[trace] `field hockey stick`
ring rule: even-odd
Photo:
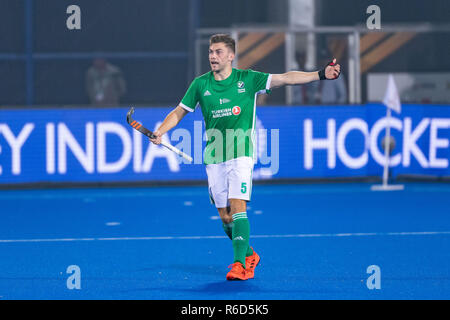
[[[142,124],[136,121],[132,118],[132,116],[134,112],[134,107],[131,107],[128,112],[127,115],[127,120],[128,124],[132,126],[132,127],[146,136],[152,139],[156,138],[156,136],[154,136],[153,132],[144,127]],[[160,144],[177,154],[185,159],[191,163],[192,163],[193,159],[193,158],[176,148],[170,144],[163,141]]]

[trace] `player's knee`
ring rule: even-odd
[[[228,224],[232,222],[232,217],[230,213],[230,207],[226,207],[228,208],[217,208],[222,221],[224,224]]]
[[[237,199],[230,199],[230,206],[231,210],[230,211],[231,215],[236,213],[245,212],[246,212],[246,202],[245,200]]]
[[[229,224],[233,222],[233,220],[231,216],[225,216],[221,217],[222,222],[225,224]]]

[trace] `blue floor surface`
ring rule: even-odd
[[[229,282],[225,280],[228,265],[234,261],[231,242],[224,233],[214,207],[210,204],[206,187],[124,188],[0,191],[0,299],[218,299],[222,300],[275,299],[450,299],[450,184],[407,184],[404,191],[386,192],[372,192],[369,184],[316,184],[312,185],[255,185],[248,211],[252,237],[250,243],[261,256],[261,264],[256,268],[255,278],[244,282]],[[380,289],[369,290],[367,286],[367,268],[373,264],[380,268]],[[80,289],[68,289],[67,280],[72,275],[65,272],[71,264],[80,267]]]

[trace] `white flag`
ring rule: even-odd
[[[400,99],[399,97],[397,88],[392,74],[390,74],[388,79],[388,83],[385,95],[383,102],[387,107],[399,113],[401,112],[401,106]]]

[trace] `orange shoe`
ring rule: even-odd
[[[242,265],[240,262],[236,262],[229,266],[231,269],[228,273],[226,277],[227,280],[246,280],[248,279],[246,270]]]
[[[254,278],[254,271],[256,267],[259,263],[260,262],[260,258],[258,254],[252,248],[253,252],[254,253],[250,256],[246,257],[246,270],[248,279]]]

